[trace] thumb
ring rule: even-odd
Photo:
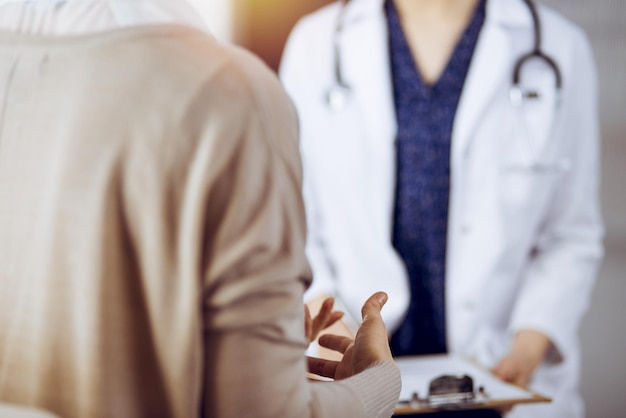
[[[387,294],[383,292],[377,292],[371,296],[364,304],[361,311],[362,317],[364,321],[372,317],[380,317],[380,313],[388,298]]]
[[[387,330],[385,325],[381,316],[381,310],[387,301],[388,297],[386,293],[382,292],[377,292],[370,297],[363,305],[362,312],[363,322],[357,333],[355,340],[354,353],[355,368],[359,371],[363,370],[376,361],[382,360],[393,363],[392,355],[389,347]]]
[[[506,382],[512,382],[515,378],[515,370],[510,361],[506,357],[499,362],[493,370],[493,374],[500,378],[502,380]]]

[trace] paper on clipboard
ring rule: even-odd
[[[400,369],[402,378],[402,387],[398,412],[418,412],[423,409],[425,413],[438,409],[432,407],[411,405],[411,400],[415,397],[415,393],[422,398],[428,395],[430,382],[441,375],[468,375],[472,377],[475,388],[483,387],[487,396],[467,405],[460,405],[455,409],[472,409],[477,407],[488,408],[520,403],[543,402],[549,402],[549,399],[502,381],[493,375],[487,370],[475,364],[460,357],[452,355],[438,355],[434,356],[424,356],[401,358],[395,358],[396,362]]]

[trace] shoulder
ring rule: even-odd
[[[568,34],[570,35],[581,32],[581,28],[574,22],[559,11],[552,7],[539,2],[538,1],[536,6],[539,12],[543,27],[547,26],[564,34]]]
[[[206,140],[219,144],[221,153],[233,156],[245,152],[255,154],[256,161],[260,163],[261,155],[265,155],[272,160],[274,157],[294,171],[299,171],[298,146],[298,119],[293,105],[275,73],[262,61],[256,56],[242,48],[212,40],[213,60],[207,59],[207,65],[214,65],[206,75],[189,105],[190,125],[204,132]],[[220,127],[221,134],[215,134],[216,127]]]
[[[295,113],[288,98],[276,76],[260,59],[242,48],[216,40],[210,35],[201,31],[181,26],[156,28],[149,32],[128,39],[125,56],[134,56],[136,78],[144,85],[148,84],[152,90],[144,92],[155,98],[148,105],[170,108],[174,120],[183,118],[190,123],[190,117],[200,123],[234,114],[241,119],[255,116],[277,118],[283,115],[287,124],[291,116],[295,120]]]
[[[542,28],[542,32],[544,35],[545,41],[548,47],[556,50],[565,48],[573,50],[577,50],[581,48],[590,49],[588,37],[582,28],[559,12],[540,3],[538,6]]]
[[[543,5],[539,5],[540,18],[542,27],[543,41],[543,48],[547,53],[555,58],[563,74],[564,83],[572,88],[580,88],[582,84],[596,85],[597,81],[597,71],[592,46],[587,35],[581,27],[554,9]]]
[[[131,33],[110,48],[109,56],[98,61],[105,64],[113,61],[122,77],[120,88],[126,97],[134,97],[138,108],[130,123],[142,130],[147,127],[157,134],[143,136],[133,143],[133,147],[144,147],[146,143],[159,144],[152,147],[163,153],[175,146],[183,150],[204,146],[215,150],[214,157],[224,158],[253,148],[242,148],[243,144],[254,144],[254,149],[278,150],[282,153],[294,154],[292,143],[297,143],[297,118],[292,105],[276,76],[259,58],[241,48],[218,41],[209,34],[191,28],[169,26]],[[188,152],[184,158],[195,158],[193,152]]]
[[[291,103],[278,79],[277,75],[270,69],[257,57],[242,48],[231,46],[225,46],[228,57],[223,69],[216,78],[219,85],[226,83],[235,84],[231,87],[238,89],[241,95],[263,113],[288,116],[295,115],[295,111],[292,107]]]
[[[295,26],[292,32],[292,36],[314,35],[321,30],[323,32],[334,31],[341,8],[340,2],[334,2],[302,17]]]
[[[321,46],[327,46],[331,42],[336,30],[337,21],[340,10],[340,4],[335,2],[303,17],[296,23],[289,36],[286,48],[286,54],[292,53],[294,49],[297,49],[303,54],[311,53],[310,49],[315,49]]]
[[[294,87],[306,85],[324,74],[328,59],[332,56],[332,52],[338,16],[340,9],[340,4],[335,2],[301,18],[296,24],[289,35],[283,54],[280,67],[280,75],[283,83],[291,93]]]
[[[203,90],[211,90],[211,97],[224,99],[224,95],[234,101],[242,101],[253,105],[266,100],[270,97],[278,101],[287,99],[274,73],[257,57],[245,50],[236,46],[218,41],[210,35],[201,31],[185,27],[164,27],[160,32],[155,29],[150,36],[143,36],[144,42],[138,37],[133,53],[140,56],[144,67],[150,66],[155,77],[167,78],[170,84],[177,88],[177,97],[184,97],[186,93],[196,96]]]

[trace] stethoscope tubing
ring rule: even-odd
[[[541,23],[536,5],[533,0],[523,0],[527,6],[531,15],[533,23],[534,40],[532,49],[518,58],[515,62],[512,75],[512,97],[521,90],[521,76],[524,64],[532,59],[538,59],[542,61],[550,67],[554,74],[557,97],[559,97],[563,82],[560,68],[554,59],[543,51],[542,46],[542,28]],[[341,54],[340,35],[345,30],[344,19],[347,7],[350,0],[339,0],[340,4],[340,8],[333,36],[333,82],[327,93],[326,98],[327,104],[331,106],[335,103],[343,102],[346,100],[337,100],[338,94],[348,94],[351,88],[344,78],[341,60]],[[514,89],[517,93],[513,93]]]
[[[523,65],[529,60],[533,58],[538,58],[547,64],[553,71],[555,78],[555,87],[557,91],[557,95],[561,91],[562,85],[562,77],[560,69],[558,65],[554,59],[543,51],[542,46],[542,27],[537,8],[533,0],[523,0],[527,6],[531,15],[533,21],[534,39],[534,44],[532,50],[518,58],[514,66],[512,81],[512,85],[515,87],[519,87],[521,82],[521,73]]]
[[[512,74],[512,82],[510,92],[510,102],[516,108],[521,108],[525,98],[538,98],[535,92],[524,92],[521,86],[521,78],[523,67],[527,62],[533,59],[538,59],[544,62],[553,72],[555,80],[555,108],[559,107],[563,81],[560,69],[555,60],[542,50],[542,27],[537,8],[534,0],[523,0],[527,6],[532,17],[534,41],[530,51],[522,55],[515,61]],[[346,81],[342,70],[340,36],[345,29],[345,14],[350,0],[339,0],[340,10],[337,19],[333,36],[333,82],[326,93],[325,100],[328,107],[332,110],[338,110],[345,106],[352,90],[350,85]],[[530,166],[535,171],[548,171],[551,165],[535,160]],[[569,162],[558,162],[555,166],[558,171],[569,171]]]

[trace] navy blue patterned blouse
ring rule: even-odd
[[[458,43],[440,79],[432,86],[426,84],[419,73],[402,29],[397,11],[392,1],[388,0],[385,5],[389,34],[390,56],[397,124],[397,165],[396,198],[393,229],[393,245],[405,263],[409,276],[411,296],[407,317],[392,337],[391,346],[394,356],[446,352],[445,308],[444,287],[450,175],[450,156],[452,128],[458,103],[473,53],[485,16],[485,0],[480,1],[472,19]]]

